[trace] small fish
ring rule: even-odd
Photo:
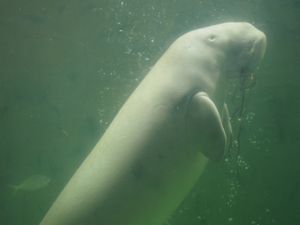
[[[48,186],[51,181],[52,180],[48,177],[43,175],[35,175],[26,179],[19,184],[17,185],[7,185],[11,188],[14,189],[15,194],[18,191],[35,191],[43,188],[47,186]]]

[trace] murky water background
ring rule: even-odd
[[[256,75],[256,84],[247,97],[240,139],[240,154],[236,157],[228,157],[222,164],[210,164],[202,178],[183,204],[165,224],[180,225],[264,225],[277,224],[300,225],[300,168],[299,164],[300,120],[299,92],[300,84],[300,2],[296,0],[277,1],[265,0],[202,0],[130,1],[112,0],[37,1],[1,0],[0,5],[0,225],[30,225],[38,223],[71,175],[100,137],[122,104],[170,43],[181,34],[192,29],[227,21],[248,21],[264,31],[268,38],[268,47],[265,59]],[[42,182],[32,186],[32,180],[37,183],[35,175],[48,177],[50,182]],[[14,191],[9,185],[22,185],[32,190]]]

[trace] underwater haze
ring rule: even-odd
[[[267,34],[268,46],[264,59],[251,84],[242,91],[233,84],[229,107],[234,112],[245,93],[246,97],[241,114],[234,122],[234,146],[221,163],[209,163],[202,177],[185,200],[163,225],[300,225],[300,93],[300,0],[163,0],[144,1],[134,0],[39,0],[0,0],[0,225],[38,225],[45,214],[69,179],[97,142],[124,102],[170,44],[182,34],[194,29],[219,23],[235,21],[248,21]]]

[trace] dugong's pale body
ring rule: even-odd
[[[101,139],[76,172],[52,206],[40,224],[43,225],[161,225],[181,202],[197,180],[204,168],[208,158],[218,159],[222,157],[226,142],[226,136],[218,110],[223,106],[226,87],[229,77],[245,76],[256,68],[264,53],[266,42],[265,35],[248,23],[226,23],[193,31],[186,34],[177,39],[163,55],[125,103]]]

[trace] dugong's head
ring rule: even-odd
[[[242,22],[236,22],[234,23],[225,23],[213,26],[208,27],[198,31],[201,37],[207,46],[216,52],[220,52],[220,60],[218,63],[222,71],[226,75],[232,77],[240,77],[247,76],[252,73],[257,68],[259,63],[264,55],[266,47],[266,37],[264,33],[257,29],[252,25],[248,23]]]
[[[171,64],[170,68],[173,68],[173,74],[184,74],[185,77],[189,76],[194,84],[201,83],[201,89],[210,94],[219,88],[215,86],[226,84],[229,78],[239,78],[245,80],[255,71],[264,55],[266,47],[266,38],[265,34],[250,24],[245,22],[230,22],[197,29],[189,32],[179,37],[171,46],[164,57],[160,58],[163,64]],[[163,73],[167,73],[164,69]]]
[[[250,75],[255,71],[264,55],[266,47],[266,36],[251,24],[244,22],[232,22],[230,23],[224,23],[194,30],[182,35],[174,42],[160,59],[153,69],[153,74],[163,75],[165,81],[169,81],[166,77],[170,76],[172,80],[179,81],[181,90],[191,91],[200,90],[206,92],[210,97],[215,96],[223,96],[221,92],[226,91],[226,87],[230,82],[229,78],[240,78],[242,85]]]

